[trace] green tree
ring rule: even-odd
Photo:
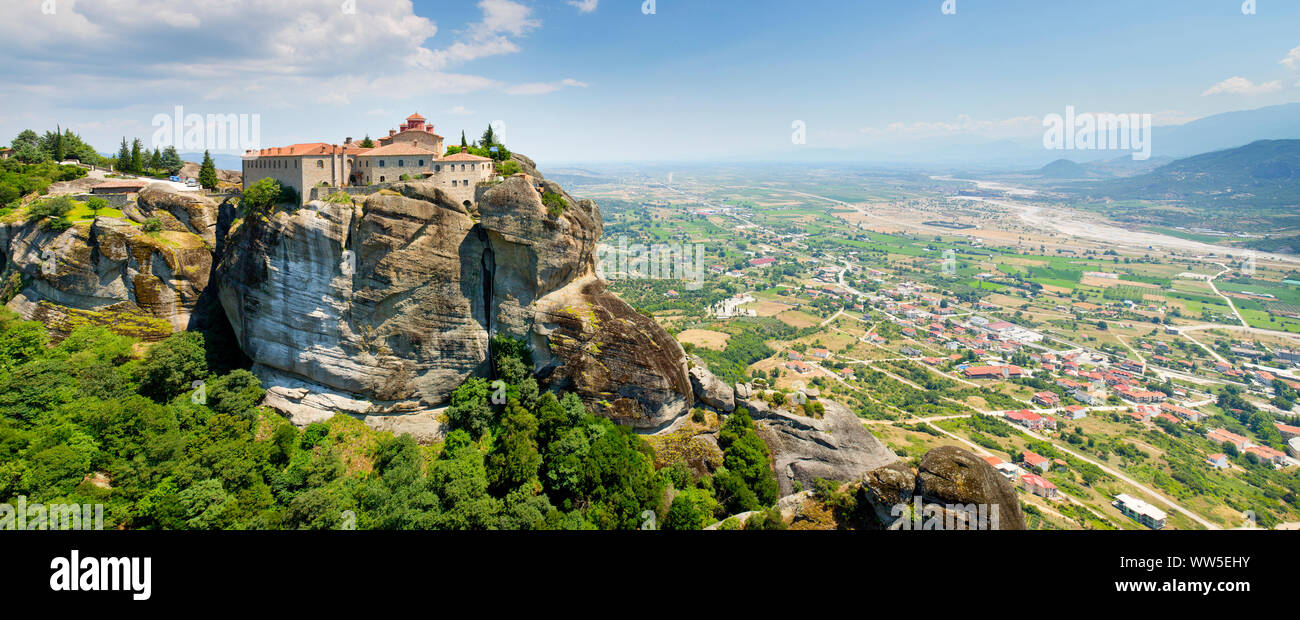
[[[538,452],[536,439],[538,424],[536,417],[514,401],[507,409],[507,413],[503,417],[501,433],[496,437],[486,462],[489,486],[494,495],[502,496],[517,488],[525,488],[530,492],[536,481],[541,458]]]
[[[215,165],[210,155],[209,151],[205,150],[203,160],[200,167],[199,178],[198,176],[199,183],[204,189],[215,190],[218,184],[218,177],[216,171]]]
[[[144,156],[142,151],[143,147],[141,140],[137,138],[132,141],[130,156],[130,168],[133,173],[142,173],[145,169],[145,165]]]
[[[179,394],[190,389],[193,381],[204,378],[207,373],[206,354],[203,335],[197,332],[179,332],[154,345],[148,352],[137,370],[141,393],[161,401],[166,401]]]
[[[129,172],[131,167],[131,151],[125,137],[123,137],[116,158],[115,169],[120,172]]]
[[[169,145],[162,151],[162,167],[168,174],[173,175],[177,174],[183,167],[185,163],[178,153],[174,146]]]

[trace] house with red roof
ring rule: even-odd
[[[1263,461],[1272,463],[1275,467],[1282,467],[1290,464],[1284,453],[1267,446],[1252,446],[1245,449],[1245,453],[1253,454]]]
[[[1249,447],[1254,445],[1249,439],[1221,428],[1218,428],[1207,431],[1206,438],[1210,441],[1221,444],[1226,442],[1231,444],[1239,450],[1245,450]]]
[[[1015,365],[1005,365],[1001,366],[969,366],[963,369],[963,374],[968,378],[983,379],[1021,377],[1026,374],[1023,368]]]
[[[1044,391],[1033,394],[1032,401],[1045,407],[1056,407],[1060,405],[1061,401],[1059,395],[1048,391]]]
[[[1064,408],[1064,413],[1067,418],[1071,420],[1075,420],[1083,418],[1087,416],[1087,410],[1085,407],[1078,405],[1071,405]]]
[[[1027,474],[1020,477],[1019,483],[1021,488],[1027,492],[1048,499],[1057,499],[1059,496],[1059,491],[1055,485],[1041,476],[1034,474]]]
[[[1051,461],[1047,458],[1027,450],[1021,453],[1022,461],[1028,466],[1038,468],[1043,471],[1048,471],[1051,467]]]

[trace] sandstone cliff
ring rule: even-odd
[[[426,414],[446,401],[451,391],[470,375],[487,375],[490,334],[502,333],[527,340],[532,346],[540,378],[549,385],[578,392],[596,412],[640,429],[661,428],[688,411],[693,401],[683,351],[660,327],[607,292],[594,273],[594,251],[602,227],[595,203],[573,201],[556,184],[519,174],[479,191],[476,204],[462,205],[428,183],[402,183],[362,201],[314,201],[297,210],[248,215],[231,230],[218,271],[219,298],[243,348],[270,392],[267,401],[302,423],[341,412],[364,416]],[[543,192],[563,196],[564,209],[549,211],[542,201]]]
[[[184,209],[177,207],[197,229],[187,226],[167,211],[171,193],[151,188],[141,195],[142,206],[147,193],[159,202],[153,208],[173,220],[167,230],[149,234],[127,219],[104,217],[79,222],[59,233],[43,231],[35,222],[18,221],[0,225],[0,249],[6,256],[5,280],[6,304],[26,319],[44,321],[57,340],[81,324],[104,325],[145,340],[157,340],[200,323],[214,255],[209,240],[214,234],[203,222],[215,222],[217,206],[205,197],[187,197]]]

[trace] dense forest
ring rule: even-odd
[[[655,469],[653,449],[638,434],[589,413],[574,394],[543,391],[531,374],[530,352],[520,343],[503,337],[493,340],[494,378],[470,378],[453,393],[446,421],[449,431],[440,445],[420,446],[409,436],[375,431],[344,415],[300,429],[258,404],[264,393],[257,378],[240,364],[241,355],[220,345],[231,338],[186,331],[149,346],[99,327],[82,327],[51,346],[45,327],[0,308],[0,500],[14,506],[21,495],[28,504],[103,504],[105,528],[141,529],[699,529],[737,512],[769,509],[768,518],[750,520],[751,527],[780,527],[780,519],[769,518],[778,493],[767,449],[744,410],[725,418],[718,434],[724,465],[712,474],[694,474],[682,461]]]

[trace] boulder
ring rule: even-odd
[[[897,461],[898,457],[868,431],[854,413],[839,402],[824,400],[825,412],[823,418],[813,418],[769,407],[761,401],[751,400],[743,403],[755,420],[759,435],[771,450],[781,495],[794,493],[796,481],[805,489],[813,489],[816,477],[845,482],[859,479],[872,470]]]
[[[1026,524],[1017,495],[1007,480],[987,462],[968,451],[954,446],[941,446],[926,453],[922,460],[916,477],[915,494],[922,498],[924,502],[948,505],[979,505],[996,506],[998,510],[998,529],[1026,529]]]
[[[216,247],[218,208],[217,203],[197,192],[187,192],[177,191],[164,184],[152,183],[139,193],[137,203],[139,211],[146,217],[160,217],[174,222],[177,226],[167,228],[196,234],[210,247]]]
[[[698,400],[715,409],[722,412],[732,412],[735,408],[735,390],[716,378],[707,368],[702,360],[698,358],[692,358],[692,365],[689,371],[689,376],[694,395]]]

